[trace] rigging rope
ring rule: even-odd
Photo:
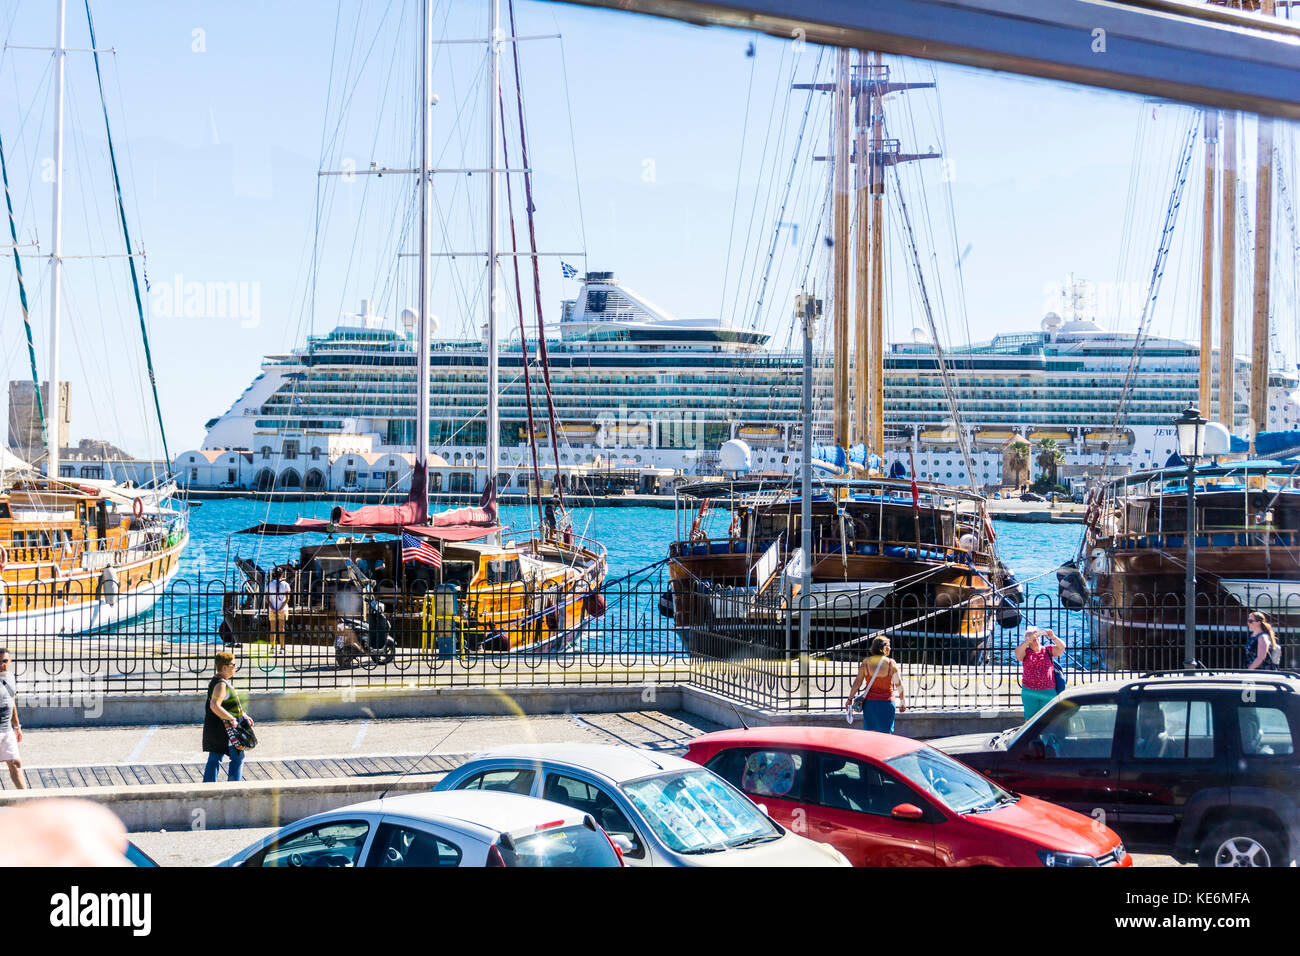
[[[521,160],[524,170],[525,198],[534,280],[534,295],[538,332],[538,354],[542,371],[548,415],[550,435],[556,473],[555,492],[560,507],[564,508],[563,486],[560,480],[560,457],[558,443],[558,432],[541,300],[540,270],[537,247],[532,189],[532,178],[529,164],[524,116],[524,106],[519,55],[519,43],[513,44],[512,54],[519,122]],[[509,0],[508,9],[512,36],[516,34],[513,0]]]
[[[510,177],[506,176],[507,205],[512,254],[512,263],[515,277],[517,309],[520,337],[525,405],[527,413],[528,433],[532,463],[532,469],[537,490],[537,507],[540,527],[546,526],[541,494],[541,483],[529,368],[529,355],[523,309],[517,237]],[[502,141],[503,158],[506,168],[510,169],[510,156],[507,139],[503,134]],[[498,103],[503,133],[505,128],[504,96],[498,89]]]
[[[145,319],[139,280],[132,250],[110,124],[89,0],[85,0],[90,42],[106,131],[108,149],[121,227],[123,235],[143,344],[149,381],[153,396],[163,446],[165,474],[172,478],[172,462],[168,447]]]
[[[921,261],[907,203],[903,195],[897,165],[890,167],[894,174],[895,192],[903,219],[916,277],[923,310],[931,335],[941,380],[953,419],[959,447],[968,473],[972,491],[978,492],[976,472],[965,431],[962,427],[960,408],[951,372],[948,368],[928,294]]]
[[[36,404],[40,423],[42,443],[48,443],[47,422],[42,398],[27,297],[19,250],[19,244],[8,178],[2,139],[0,139],[0,175],[2,175],[11,237],[13,244],[13,253],[19,296],[34,387]]]
[[[1149,282],[1148,293],[1143,305],[1133,351],[1111,427],[1111,431],[1117,430],[1123,418],[1134,387],[1146,340],[1149,335],[1154,306],[1158,296],[1176,226],[1183,193],[1194,152],[1194,147],[1199,134],[1199,124],[1191,121],[1189,127],[1167,206],[1156,256]],[[1111,456],[1110,442],[1105,442],[1098,484],[1104,476]],[[1084,522],[1089,526],[1101,516],[1101,498],[1098,494],[1094,507]],[[1082,557],[1088,537],[1086,532],[1080,542],[1078,555]]]

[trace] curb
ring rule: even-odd
[[[123,822],[129,832],[266,827],[280,827],[313,814],[378,798],[382,794],[418,793],[430,790],[445,774],[412,775],[395,781],[346,779],[297,781],[216,783],[194,787],[154,786],[85,788],[0,794],[0,807],[13,807],[28,800],[52,797],[72,797],[89,800],[110,808]]]

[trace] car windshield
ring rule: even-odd
[[[743,795],[708,770],[696,770],[662,775],[625,784],[622,789],[656,834],[670,849],[685,853],[707,853],[779,839],[781,833],[769,819]]]
[[[933,748],[926,747],[887,761],[889,766],[912,783],[957,813],[982,812],[1017,800],[1014,796],[986,778]]]
[[[503,857],[509,866],[530,867],[618,867],[622,865],[608,838],[601,832],[580,825],[546,830],[514,840],[512,850],[503,851]]]

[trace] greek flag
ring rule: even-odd
[[[565,279],[576,279],[578,276],[578,270],[561,260],[563,275]]]

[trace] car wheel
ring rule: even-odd
[[[1254,867],[1284,866],[1286,863],[1283,840],[1271,829],[1245,821],[1232,820],[1214,827],[1204,839],[1199,850],[1198,865],[1209,867],[1225,867],[1229,866]]]

